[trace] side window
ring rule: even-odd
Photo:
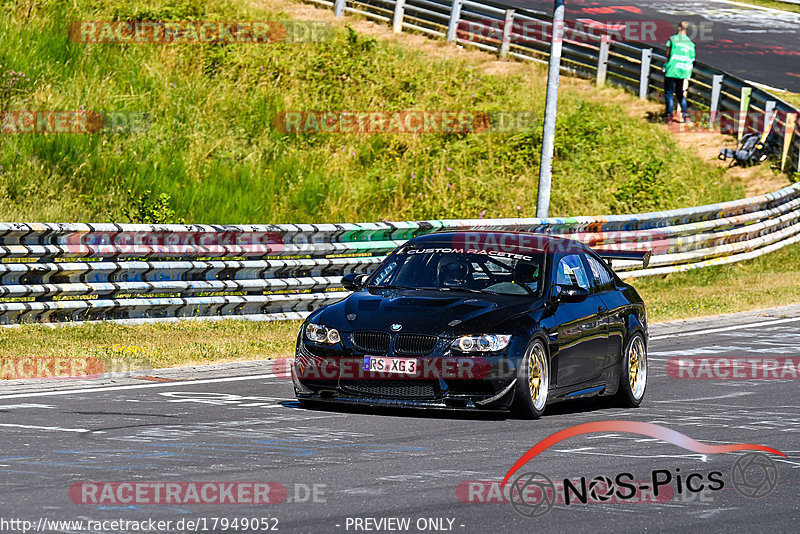
[[[560,260],[556,273],[556,284],[560,285],[577,286],[587,290],[590,289],[589,279],[586,275],[580,256],[576,254],[572,254],[564,257]]]
[[[595,285],[599,288],[603,289],[612,283],[613,278],[607,267],[595,258],[591,256],[587,255],[586,258],[592,272],[594,279]]]
[[[393,275],[401,259],[400,256],[395,256],[389,263],[385,264],[375,276],[372,281],[372,285],[377,286],[381,285],[387,282],[389,278]]]

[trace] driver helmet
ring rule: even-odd
[[[468,270],[468,266],[465,260],[459,256],[454,254],[444,255],[439,261],[438,268],[438,277],[440,286],[463,286],[466,282]]]

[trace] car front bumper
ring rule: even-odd
[[[401,406],[428,409],[463,410],[501,410],[509,408],[513,400],[519,359],[509,355],[514,351],[508,350],[503,353],[473,358],[455,357],[449,353],[428,355],[423,357],[415,357],[421,368],[434,369],[433,374],[425,372],[423,377],[407,378],[396,375],[387,376],[363,371],[358,367],[366,355],[352,354],[342,357],[319,351],[301,341],[297,346],[292,375],[297,399],[333,403],[394,407]],[[441,370],[442,362],[448,360],[463,363],[474,363],[472,375],[437,373],[436,369]],[[345,374],[344,360],[352,363]],[[327,370],[323,372],[309,373],[309,366],[316,371]]]

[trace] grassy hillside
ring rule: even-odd
[[[129,214],[143,194],[169,204],[167,220],[212,223],[254,223],[363,221],[457,217],[534,216],[542,124],[514,134],[342,135],[292,136],[273,130],[274,114],[284,110],[350,110],[359,111],[424,110],[533,111],[540,117],[544,102],[545,69],[532,64],[508,76],[488,75],[464,60],[444,58],[368,39],[338,27],[332,40],[318,44],[180,44],[85,44],[69,41],[68,24],[81,20],[283,20],[287,16],[227,0],[177,1],[44,0],[40,2],[9,1],[0,5],[0,92],[2,110],[94,110],[148,112],[152,124],[148,132],[128,133],[0,135],[0,220],[71,221],[142,220],[141,213]],[[552,215],[618,213],[695,205],[743,196],[740,183],[678,149],[666,131],[625,114],[623,106],[632,99],[607,90],[612,99],[604,103],[589,92],[565,87],[561,94]]]

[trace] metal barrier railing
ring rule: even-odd
[[[515,230],[566,236],[598,248],[622,250],[652,250],[649,269],[639,271],[636,263],[616,262],[614,267],[627,278],[674,272],[755,257],[800,240],[800,183],[776,192],[752,198],[699,207],[633,215],[539,219],[443,220],[349,224],[220,226],[203,225],[28,224],[0,223],[0,258],[17,260],[0,264],[0,324],[102,320],[196,318],[255,316],[267,320],[299,318],[316,307],[343,297],[341,278],[344,274],[369,272],[393,249],[414,236],[445,230]]]

